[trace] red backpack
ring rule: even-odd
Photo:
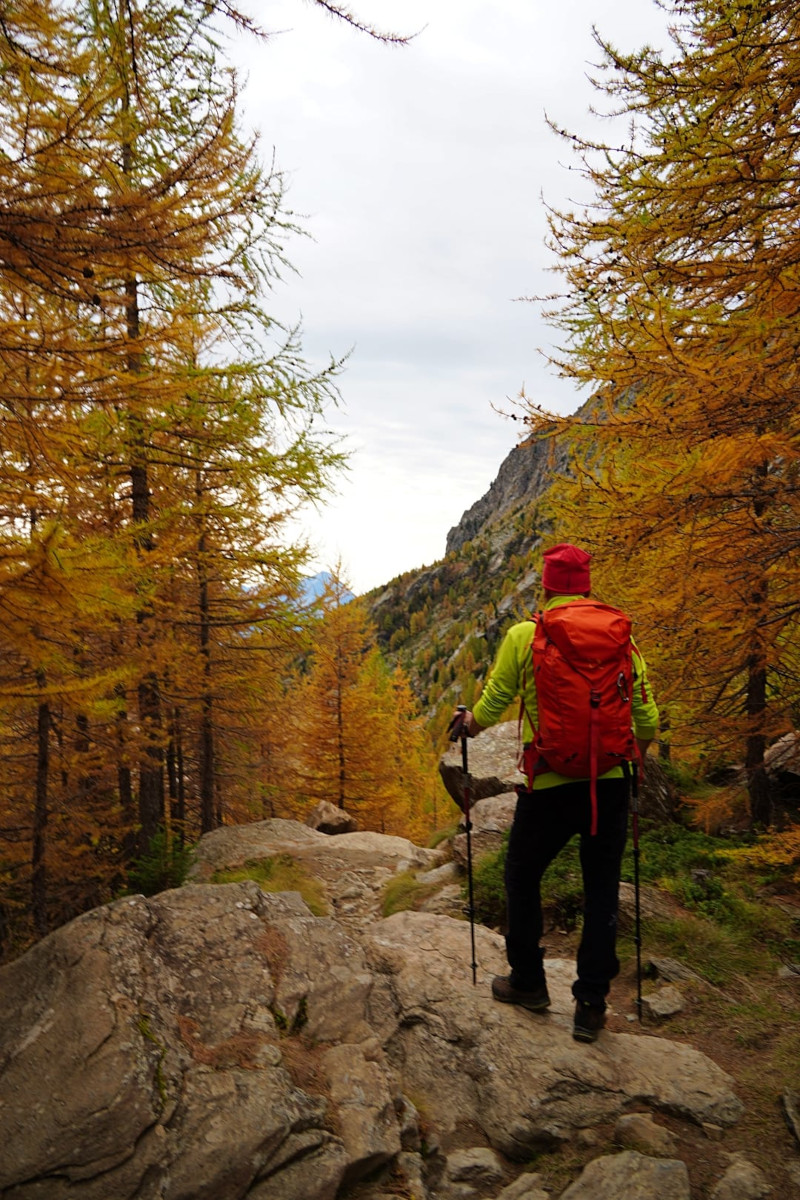
[[[532,653],[538,712],[538,728],[534,730],[534,740],[524,759],[531,787],[533,776],[549,769],[570,778],[589,778],[592,806],[592,835],[597,831],[596,779],[614,766],[633,761],[637,751],[632,729],[631,697],[633,684],[631,622],[623,612],[589,598],[580,598],[537,615]]]

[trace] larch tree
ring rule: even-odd
[[[257,142],[239,131],[237,80],[221,58],[218,24],[230,21],[259,32],[225,0],[140,3],[136,0],[0,4],[0,281],[0,608],[5,614],[0,726],[5,737],[25,741],[25,750],[7,757],[1,833],[12,849],[0,862],[0,874],[18,872],[24,847],[34,881],[39,933],[47,924],[46,832],[58,812],[66,852],[108,857],[107,887],[135,841],[144,849],[164,819],[182,812],[192,830],[211,827],[222,811],[216,726],[252,718],[266,684],[263,663],[283,660],[293,633],[292,593],[306,557],[303,546],[284,547],[282,528],[300,503],[320,497],[338,460],[318,417],[334,395],[331,369],[309,370],[293,334],[278,330],[264,313],[265,297],[283,262],[283,243],[292,226],[284,215],[282,177],[260,165]],[[336,5],[320,6],[359,24]]]
[[[571,477],[561,495],[561,531],[577,531],[598,552],[597,577],[610,594],[633,608],[657,662],[677,741],[698,742],[746,765],[752,822],[769,825],[774,814],[763,758],[769,739],[789,729],[800,693],[795,651],[800,605],[800,427],[797,370],[800,335],[797,255],[800,238],[800,11],[787,0],[678,0],[667,6],[673,18],[671,50],[622,54],[598,37],[603,60],[597,86],[630,121],[625,143],[605,144],[562,133],[576,150],[594,197],[584,210],[551,212],[551,242],[566,289],[549,298],[549,314],[566,339],[555,361],[565,375],[596,390],[594,398],[575,418],[560,419],[527,400],[526,417],[534,436],[570,435],[573,446]]]
[[[422,836],[432,829],[436,800],[442,794],[432,743],[416,710],[408,682],[400,671],[391,672],[377,648],[375,632],[360,602],[349,598],[347,587],[335,573],[320,600],[321,614],[310,628],[306,673],[294,694],[293,725],[298,746],[296,792],[306,808],[324,799],[352,813],[366,829],[409,836]]]

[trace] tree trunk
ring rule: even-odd
[[[750,720],[750,730],[746,742],[745,766],[750,807],[751,825],[768,827],[773,823],[774,811],[772,788],[765,767],[766,738],[764,732],[764,718],[766,709],[767,675],[766,669],[758,654],[754,653],[750,658],[748,666],[748,679],[746,695],[746,710]]]
[[[337,802],[340,809],[345,809],[346,769],[343,720],[343,673],[341,648],[337,646],[337,674],[336,689],[337,723],[338,779],[338,793]]]
[[[48,814],[49,739],[50,723],[49,702],[43,701],[38,705],[37,720],[37,761],[35,787],[32,858],[32,883],[31,904],[34,927],[41,937],[48,932],[47,908],[46,833]],[[44,686],[44,676],[41,672],[38,680],[40,688]]]
[[[138,843],[140,851],[146,849],[163,820],[164,806],[163,749],[161,739],[161,706],[159,682],[155,672],[148,672],[139,682],[137,690],[140,723],[144,732],[145,742],[139,761],[139,826]],[[130,471],[134,536],[137,547],[146,555],[154,546],[148,527],[150,516],[150,495],[148,466],[143,434],[138,429],[133,439]],[[140,335],[140,326],[137,279],[130,277],[125,282],[127,335],[135,347]],[[140,647],[147,642],[147,625],[152,615],[143,604],[137,611],[138,639]],[[139,349],[130,349],[126,365],[132,376],[139,375],[142,366]],[[124,169],[130,171],[130,151],[126,145],[123,152]]]
[[[766,650],[762,623],[767,616],[768,588],[766,577],[762,576],[753,589],[748,607],[752,621],[750,640],[750,651],[747,662],[747,681],[745,697],[745,709],[748,719],[748,732],[746,742],[745,767],[749,797],[751,825],[769,826],[773,823],[774,813],[772,790],[765,767],[767,696],[768,687]],[[755,470],[753,512],[755,519],[760,525],[767,507],[763,492],[767,471],[766,465],[761,465]]]
[[[117,752],[117,775],[119,799],[126,824],[132,824],[134,816],[134,804],[131,768],[126,764],[127,724],[127,713],[123,707],[116,718]],[[116,690],[116,695],[124,697],[124,692],[119,686]]]
[[[186,802],[185,779],[182,730],[182,725],[180,717],[180,710],[176,715],[176,760],[178,791],[177,798],[177,811],[176,818],[179,830],[179,841],[182,847],[185,841],[186,821]]]
[[[200,629],[200,646],[203,668],[203,691],[201,699],[201,710],[199,738],[200,802],[201,818],[201,833],[209,832],[220,823],[214,810],[214,734],[209,594],[205,560],[206,546],[205,530],[201,528],[198,544],[199,607]],[[202,497],[202,484],[199,471],[196,480],[196,495],[199,502]]]

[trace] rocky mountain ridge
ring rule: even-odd
[[[738,1132],[746,1115],[731,1078],[706,1055],[618,1016],[593,1047],[571,1039],[571,962],[551,955],[546,962],[553,1005],[543,1016],[493,1002],[488,984],[505,963],[502,937],[485,928],[476,928],[477,981],[473,986],[458,871],[445,848],[423,849],[401,838],[359,832],[330,836],[292,821],[275,820],[216,830],[201,840],[188,886],[153,897],[132,896],[82,915],[0,971],[0,1197],[9,1200],[326,1200],[489,1200],[701,1200],[754,1200],[771,1186],[762,1169],[741,1151]],[[314,916],[297,893],[266,894],[251,880],[215,885],[215,872],[284,855],[304,867],[324,888],[329,916]],[[385,884],[410,873],[432,885],[422,909],[381,916]],[[536,1165],[561,1147],[569,1165],[556,1191]],[[795,1162],[773,1163],[772,1179],[787,1197],[800,1183]],[[693,1174],[702,1154],[713,1188],[700,1190]]]
[[[516,445],[504,459],[491,486],[448,533],[445,557],[437,563],[405,574],[365,596],[383,651],[404,667],[424,710],[431,716],[446,710],[456,696],[469,702],[476,681],[482,678],[507,626],[536,608],[539,579],[530,557],[547,526],[546,498],[555,474],[566,468],[568,452],[548,439]]]
[[[501,464],[497,475],[485,494],[464,513],[457,525],[449,531],[446,540],[446,554],[457,553],[477,536],[494,531],[501,546],[503,528],[521,507],[528,506],[546,493],[552,482],[553,475],[565,469],[568,456],[565,449],[546,439],[522,441],[513,447]]]

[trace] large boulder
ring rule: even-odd
[[[23,958],[0,971],[1,1146],[15,1148],[0,1172],[0,1189],[14,1187],[15,1199],[59,1200],[79,1194],[82,1200],[191,1196],[199,1200],[242,1194],[257,1181],[259,1200],[332,1200],[343,1180],[390,1158],[399,1150],[399,1134],[386,1069],[368,1069],[382,1054],[365,1020],[365,1002],[372,983],[361,953],[334,922],[313,918],[296,895],[265,896],[253,882],[212,887],[188,887],[147,900],[136,896],[88,913],[43,940]],[[361,1120],[331,1123],[331,1109],[345,1108],[341,1092],[348,1087],[333,1047],[349,1048],[352,1088],[359,1088]],[[319,1049],[307,1052],[298,1041],[301,1031]]]
[[[12,1200],[218,1200],[329,1200],[384,1167],[422,1200],[431,1200],[446,1180],[455,1189],[470,1186],[455,1176],[499,1162],[505,1171],[542,1148],[575,1141],[631,1109],[665,1113],[699,1126],[732,1127],[742,1110],[729,1078],[705,1055],[667,1039],[605,1030],[592,1047],[571,1039],[573,963],[546,961],[552,1008],[538,1015],[492,1001],[490,977],[506,969],[503,938],[476,927],[476,985],[472,982],[470,928],[465,921],[422,911],[377,918],[369,877],[390,877],[416,857],[430,868],[436,859],[400,839],[378,835],[346,834],[333,839],[294,822],[263,822],[260,827],[216,831],[200,843],[197,874],[288,847],[321,872],[337,918],[314,917],[296,893],[266,894],[253,882],[188,886],[151,898],[129,897],[84,915],[50,935],[0,975],[0,1193]],[[348,922],[339,915],[356,880],[373,898]],[[471,1155],[458,1157],[465,1128],[472,1132]],[[364,1200],[377,1200],[385,1192],[363,1183]]]
[[[335,835],[354,832],[358,830],[358,822],[352,814],[328,801],[322,800],[314,808],[306,819],[306,824],[310,827],[328,835]]]
[[[483,731],[478,737],[468,740],[468,764],[471,804],[489,797],[513,792],[517,784],[523,782],[523,777],[517,766],[519,754],[518,726],[516,722],[504,722]],[[453,800],[463,810],[465,785],[460,742],[450,745],[439,763],[439,772],[446,789]]]
[[[491,998],[490,977],[506,969],[503,938],[481,927],[476,928],[477,988],[471,984],[469,932],[465,924],[434,914],[400,912],[378,924],[363,943],[376,981],[368,1002],[368,1016],[394,1068],[402,1075],[404,1093],[423,1099],[426,1112],[435,1112],[442,1131],[453,1133],[459,1124],[473,1123],[482,1130],[490,1144],[512,1159],[524,1160],[537,1151],[574,1138],[580,1130],[613,1118],[636,1104],[679,1115],[698,1123],[734,1124],[743,1110],[728,1075],[690,1047],[659,1038],[606,1032],[589,1048],[571,1039],[574,965],[557,959],[545,962],[552,1008],[544,1015],[496,1004]]]
[[[331,874],[378,868],[387,875],[413,868],[427,870],[443,862],[443,851],[419,847],[407,839],[367,831],[342,833],[332,839],[329,835],[294,821],[275,818],[247,825],[222,827],[204,836],[197,847],[190,876],[193,881],[205,882],[211,879],[215,871],[232,868],[280,854],[287,854],[304,863],[322,877]]]

